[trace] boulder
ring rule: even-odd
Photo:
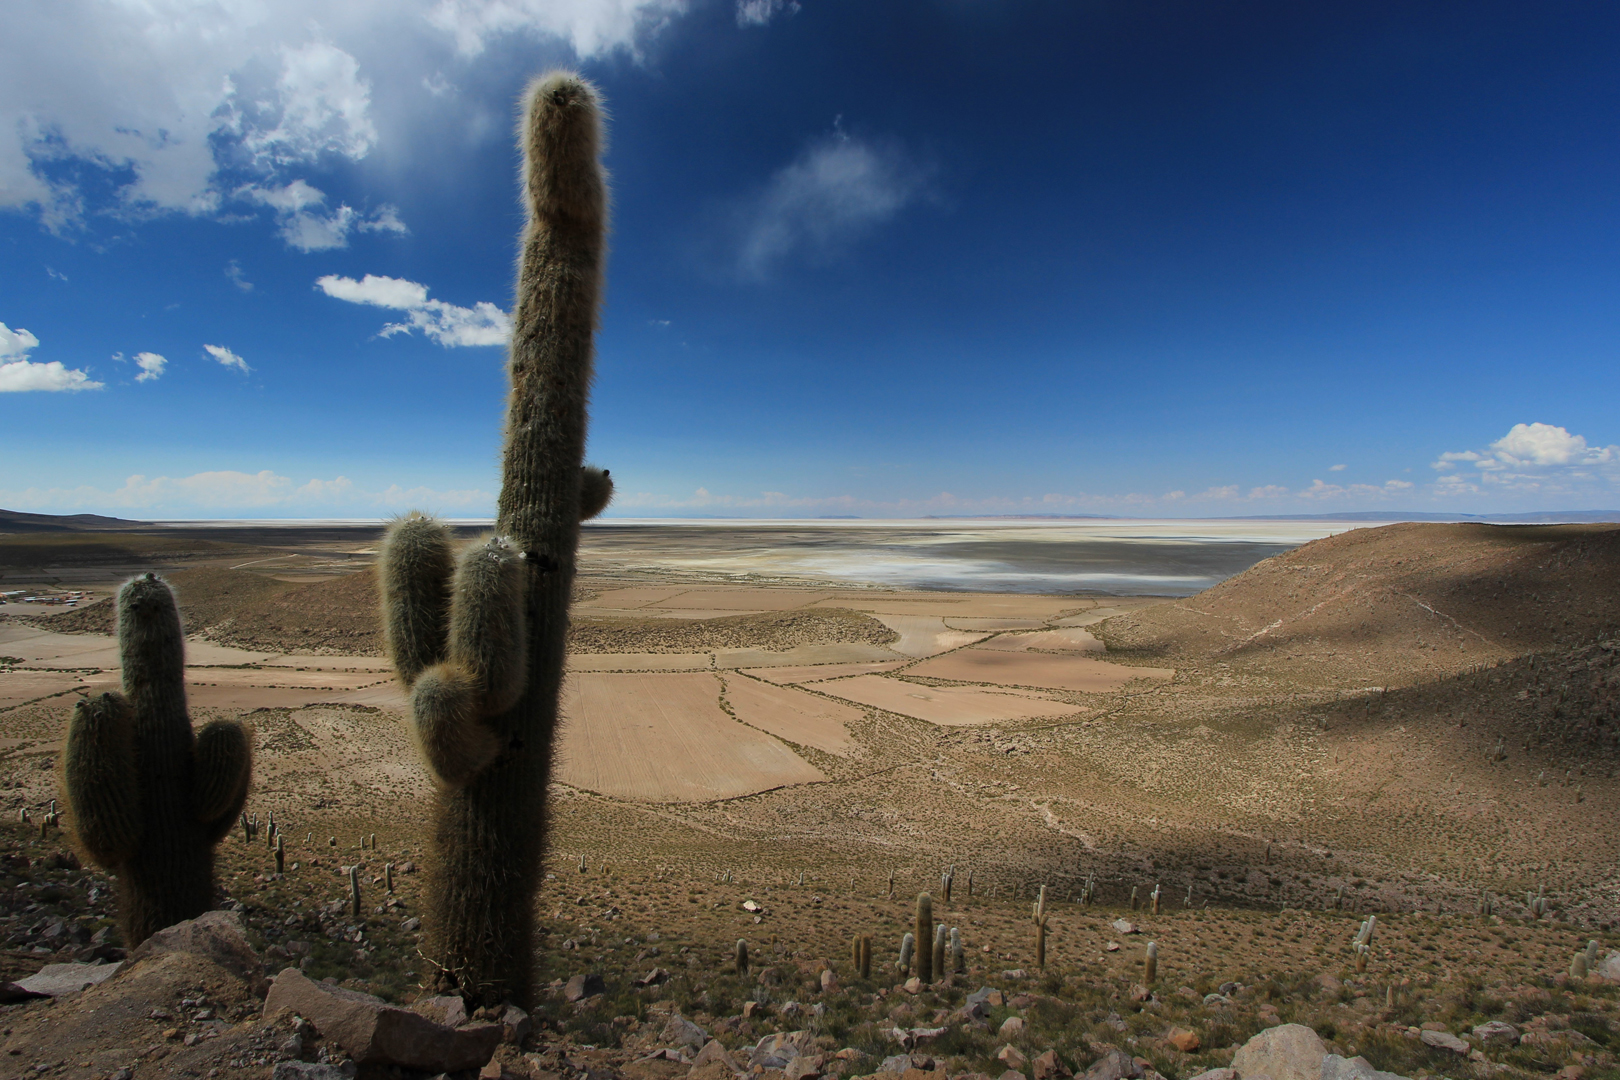
[[[826,1061],[825,1055],[820,1054],[801,1054],[791,1060],[783,1070],[784,1080],[813,1080],[822,1074]]]
[[[1231,1068],[1215,1068],[1195,1075],[1189,1080],[1237,1080],[1237,1074]]]
[[[1028,1080],[1024,1073],[1018,1070],[1008,1069],[1003,1072],[996,1080]]]
[[[879,1072],[900,1076],[913,1067],[910,1055],[904,1054],[900,1055],[894,1055],[883,1060],[879,1067]]]
[[[1024,1031],[1025,1023],[1021,1017],[1012,1016],[1004,1020],[999,1029],[999,1036],[1004,1039],[1015,1039]]]
[[[571,1002],[579,1002],[589,997],[604,993],[606,989],[605,982],[599,973],[577,974],[568,980],[564,987],[564,997]]]
[[[1199,1036],[1189,1029],[1172,1026],[1165,1036],[1166,1043],[1183,1053],[1195,1053],[1201,1046],[1201,1040]]]
[[[264,972],[261,960],[245,936],[239,915],[230,911],[210,911],[194,919],[175,924],[153,934],[131,952],[127,962],[132,967],[141,961],[172,953],[185,953],[203,956],[249,983],[258,995],[263,993]]]
[[[1447,1031],[1425,1030],[1420,1033],[1420,1039],[1423,1044],[1432,1048],[1447,1050],[1462,1055],[1466,1055],[1470,1049],[1468,1043]]]
[[[785,1067],[794,1059],[807,1052],[814,1037],[807,1031],[800,1030],[764,1036],[749,1053],[749,1067],[762,1066],[767,1069]]]
[[[1082,1080],[1138,1080],[1142,1075],[1141,1067],[1136,1063],[1134,1058],[1117,1049],[1111,1049],[1087,1069]]]
[[[829,968],[823,970],[820,974],[820,985],[823,993],[835,993],[839,987],[838,980],[834,971]]]
[[[1520,1035],[1519,1031],[1514,1025],[1501,1021],[1492,1020],[1473,1028],[1471,1034],[1485,1047],[1510,1047],[1518,1043]]]
[[[1322,1062],[1327,1053],[1325,1045],[1315,1031],[1300,1024],[1288,1024],[1266,1029],[1253,1037],[1235,1054],[1231,1066],[1243,1080],[1321,1080]]]
[[[1123,935],[1138,933],[1138,927],[1127,920],[1122,918],[1114,920],[1111,925],[1114,930]]]
[[[1398,1074],[1380,1071],[1371,1065],[1364,1057],[1347,1058],[1334,1054],[1326,1054],[1323,1061],[1321,1074],[1322,1080],[1407,1080]]]
[[[436,1023],[453,1028],[466,1024],[469,1018],[464,1000],[460,996],[445,995],[422,999],[409,1006],[412,1010]]]
[[[996,1055],[997,1059],[1003,1062],[1009,1070],[1022,1072],[1028,1062],[1025,1055],[1015,1047],[1009,1044],[1001,1048]]]
[[[1620,951],[1611,953],[1602,961],[1598,965],[1593,973],[1605,980],[1611,982],[1620,982]]]
[[[337,1043],[360,1065],[389,1064],[432,1072],[453,1072],[481,1067],[490,1060],[504,1033],[500,1024],[470,1024],[455,1029],[439,1024],[416,1012],[391,1005],[371,995],[311,981],[295,968],[286,968],[272,982],[265,1007],[266,1016],[284,1010],[307,1019],[321,1036]]]
[[[724,1047],[716,1040],[711,1039],[706,1042],[693,1060],[694,1068],[715,1063],[723,1065],[733,1073],[741,1071]]]
[[[1062,1080],[1072,1075],[1065,1067],[1054,1050],[1049,1049],[1043,1053],[1037,1056],[1029,1062],[1030,1074],[1033,1080]]]
[[[967,996],[966,1001],[967,1006],[983,1006],[986,1013],[989,1008],[999,1007],[1005,1004],[1005,997],[999,989],[988,987],[983,987]]]
[[[694,1051],[698,1051],[712,1041],[709,1034],[700,1027],[688,1020],[678,1012],[674,1012],[669,1018],[660,1032],[659,1041],[667,1045],[687,1047]]]
[[[14,984],[26,994],[16,1000],[25,1000],[29,997],[38,996],[58,997],[79,992],[108,979],[122,967],[123,963],[101,964],[71,963],[46,964],[37,974],[19,980]]]
[[[499,1021],[503,1029],[503,1041],[520,1046],[526,1041],[532,1030],[532,1021],[528,1013],[514,1005],[509,1003],[503,1006]]]

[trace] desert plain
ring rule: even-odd
[[[1345,530],[1278,553],[1191,596],[922,590],[763,570],[716,557],[714,536],[587,533],[576,585],[539,965],[553,985],[526,1040],[501,1049],[492,1075],[682,1077],[712,1065],[665,1054],[676,1011],[717,1039],[741,1071],[770,1032],[806,1032],[822,1074],[865,1075],[907,1050],[919,1069],[1051,1077],[1100,1067],[1111,1052],[1175,1080],[1224,1066],[1255,1031],[1296,1019],[1337,1052],[1404,1075],[1608,1074],[1620,1043],[1614,983],[1570,973],[1572,954],[1594,940],[1605,959],[1619,943],[1620,526],[1399,525]],[[239,911],[271,974],[285,965],[402,1003],[421,995],[418,898],[435,794],[403,724],[403,697],[380,653],[372,526],[43,528],[0,534],[0,590],[86,596],[72,607],[13,601],[0,608],[0,796],[7,819],[3,976],[111,948],[108,881],[70,852],[71,820],[35,831],[58,793],[54,760],[74,700],[119,684],[111,593],[127,575],[155,570],[176,587],[188,631],[187,677],[193,718],[242,717],[256,733],[250,814],[279,823],[289,869],[278,875],[265,847],[238,834],[220,846],[221,905]],[[9,1005],[0,1075],[266,1075],[289,1056],[246,988],[215,980],[205,1021],[157,998],[203,991],[155,979],[143,1015],[107,1022],[133,992],[116,979],[75,996]],[[909,993],[893,960],[920,890],[967,946],[963,973]],[[1360,973],[1349,940],[1374,913],[1382,926]],[[1045,967],[1037,966],[1030,906],[1046,887]],[[850,939],[873,936],[872,977],[850,970]],[[964,1018],[967,992],[993,986],[1003,1003]],[[364,868],[364,913],[347,903],[349,866]],[[569,977],[601,974],[601,991],[570,1001]],[[1516,1025],[1510,1045],[1472,1034],[1491,1020]],[[1143,945],[1159,945],[1157,982],[1144,986]],[[734,970],[738,937],[755,950],[748,975]],[[343,1055],[311,1038],[302,1057]]]

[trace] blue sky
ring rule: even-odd
[[[589,455],[619,480],[618,516],[1056,513],[1198,516],[1394,509],[1478,512],[1619,507],[1620,9],[1611,5],[992,2],[988,0],[396,0],[345,4],[16,0],[0,59],[0,507],[141,517],[376,516],[416,506],[468,517],[492,510],[518,207],[512,111],[525,79],[553,65],[578,66],[610,102],[614,222]]]

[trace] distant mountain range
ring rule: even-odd
[[[1240,515],[1204,518],[1185,518],[1173,520],[1227,520],[1383,522],[1387,523],[1406,522],[1471,522],[1513,524],[1603,523],[1620,523],[1620,510],[1553,511],[1515,514],[1474,514],[1397,511],[1373,511],[1299,515]],[[928,520],[1027,520],[1036,521],[1059,520],[1134,520],[1116,515],[1079,514],[1075,515],[929,515]]]
[[[151,523],[89,514],[71,515],[64,516],[19,512],[0,509],[0,532],[119,531],[149,527]]]

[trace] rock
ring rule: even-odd
[[[1501,1021],[1490,1021],[1473,1028],[1471,1034],[1485,1047],[1511,1047],[1519,1042],[1520,1032],[1514,1025]]]
[[[321,1063],[310,1063],[299,1061],[281,1061],[275,1066],[271,1080],[352,1080],[356,1073],[356,1067],[351,1063],[346,1063],[343,1067]]]
[[[784,1080],[813,1080],[821,1075],[826,1060],[823,1054],[802,1054],[792,1059],[783,1070]]]
[[[1205,994],[1202,1000],[1204,1005],[1226,1004],[1230,1004],[1230,1000],[1222,994],[1216,993]]]
[[[1312,1029],[1298,1024],[1288,1024],[1266,1029],[1253,1037],[1235,1054],[1231,1066],[1243,1080],[1320,1080],[1323,1060],[1327,1053],[1326,1046]]]
[[[115,974],[123,965],[119,963],[97,965],[76,963],[47,964],[36,974],[17,981],[14,985],[24,991],[26,997],[17,1000],[26,1000],[27,996],[44,996],[57,997],[80,992],[90,986],[98,984]]]
[[[532,1021],[528,1013],[514,1005],[508,1003],[503,1007],[499,1020],[503,1030],[503,1042],[521,1046],[527,1039],[532,1030]]]
[[[248,982],[257,993],[262,993],[264,978],[262,961],[245,936],[239,915],[229,911],[210,911],[194,919],[178,923],[159,931],[143,942],[129,954],[128,965],[133,966],[141,961],[172,953],[184,953],[200,955]]]
[[[991,1008],[1004,1006],[1005,999],[1001,990],[989,987],[983,987],[968,996],[966,1000],[968,1005],[983,1005]]]
[[[1033,1080],[1063,1080],[1071,1075],[1064,1066],[1054,1050],[1049,1049],[1030,1061],[1030,1070]]]
[[[820,982],[822,993],[833,993],[837,991],[839,987],[838,981],[835,972],[830,969],[824,969],[820,975]]]
[[[646,987],[661,984],[669,979],[669,971],[660,967],[656,967],[634,981],[637,986]]]
[[[763,1015],[765,1008],[761,1003],[754,1001],[748,1001],[743,1004],[741,1016],[745,1019],[752,1019]]]
[[[281,1061],[275,1066],[271,1080],[352,1080],[356,1072],[355,1066],[350,1062],[341,1067],[329,1064],[297,1061]]]
[[[885,1058],[879,1067],[879,1072],[888,1073],[900,1076],[912,1067],[910,1055],[902,1054]]]
[[[1605,980],[1611,982],[1620,982],[1620,951],[1609,953],[1607,958],[1600,962],[1593,973]]]
[[[1166,1035],[1166,1042],[1182,1053],[1195,1053],[1201,1046],[1201,1040],[1198,1035],[1190,1030],[1180,1027],[1171,1027]]]
[[[1125,919],[1121,918],[1114,921],[1111,926],[1116,932],[1124,935],[1138,933],[1138,927]]]
[[[460,996],[444,995],[419,1000],[410,1006],[411,1010],[441,1025],[452,1028],[467,1024],[469,1017],[464,1001]]]
[[[1019,968],[1017,969],[1012,969],[1001,972],[1001,978],[1009,980],[1017,980],[1027,978],[1027,972],[1023,969]]]
[[[752,914],[761,914],[765,912],[764,907],[751,899],[743,902],[741,906],[743,910]]]
[[[920,978],[916,977],[911,977],[904,983],[903,988],[905,992],[914,995],[920,993],[922,985]]]
[[[1327,993],[1336,994],[1342,989],[1342,982],[1332,975],[1326,974],[1320,974],[1313,981],[1320,990]]]
[[[578,1002],[588,997],[604,993],[606,989],[605,982],[600,974],[593,973],[575,975],[568,980],[564,988],[564,996],[570,1002]]]
[[[1433,1048],[1447,1050],[1462,1055],[1466,1055],[1469,1049],[1468,1043],[1447,1031],[1423,1030],[1420,1035],[1420,1040],[1426,1045]]]
[[[684,1046],[694,1051],[698,1051],[712,1041],[709,1034],[677,1012],[672,1014],[660,1032],[659,1040],[667,1045]]]
[[[1237,1080],[1237,1074],[1231,1068],[1215,1068],[1193,1076],[1190,1080]]]
[[[327,984],[315,984],[295,968],[284,969],[272,982],[265,1006],[266,1016],[285,1009],[310,1021],[322,1037],[338,1043],[359,1065],[390,1064],[433,1072],[451,1072],[479,1068],[490,1060],[504,1033],[501,1024],[473,1024],[451,1029],[415,1012],[388,1004],[373,996]]]
[[[998,1080],[1029,1080],[1022,1071],[1008,1069],[1001,1074]]]
[[[1130,997],[1133,1002],[1146,1002],[1152,999],[1153,995],[1149,988],[1141,984],[1134,984],[1131,990]]]
[[[1015,1047],[1009,1044],[1001,1048],[996,1055],[997,1059],[1001,1061],[1011,1070],[1022,1071],[1028,1062],[1025,1055]]]
[[[999,1029],[999,1036],[1004,1039],[1014,1039],[1021,1034],[1025,1026],[1024,1020],[1016,1015],[1006,1018]]]
[[[408,933],[413,933],[418,932],[421,928],[421,919],[413,916],[406,919],[402,922],[401,927],[402,931]]]
[[[29,990],[13,982],[0,983],[0,1005],[8,1005],[45,997],[49,995]]]
[[[1082,1080],[1138,1080],[1142,1075],[1142,1070],[1133,1058],[1117,1049],[1111,1049],[1090,1066],[1084,1075]]]
[[[779,1033],[762,1038],[749,1053],[749,1067],[762,1066],[767,1069],[783,1068],[793,1060],[807,1051],[813,1037],[808,1031],[796,1031]]]
[[[1120,950],[1121,946],[1116,942],[1110,942],[1105,945],[1105,951],[1112,952],[1116,952]]]
[[[723,1065],[733,1073],[741,1071],[723,1046],[717,1040],[709,1039],[698,1052],[693,1061],[694,1068],[716,1063]]]
[[[1323,1060],[1321,1074],[1322,1080],[1407,1080],[1398,1074],[1380,1071],[1371,1065],[1364,1057],[1346,1058],[1333,1054],[1326,1054]]]

